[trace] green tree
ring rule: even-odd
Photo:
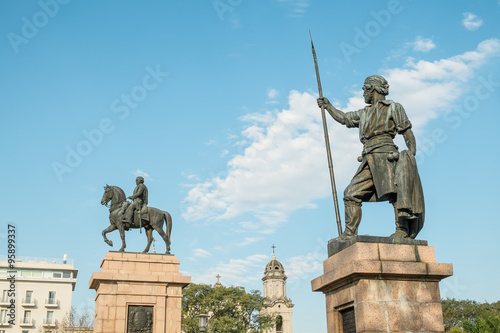
[[[463,328],[466,333],[500,333],[500,316],[496,316],[488,314],[484,314],[477,317],[472,321],[468,321],[463,323]]]
[[[444,322],[445,330],[448,331],[453,327],[462,327],[463,322],[473,320],[479,313],[480,309],[479,304],[475,301],[467,300],[463,300],[447,299],[442,301],[443,316]]]
[[[469,300],[463,300],[447,299],[442,301],[443,315],[445,330],[449,332],[457,333],[462,332],[468,333],[483,332],[481,333],[499,332],[500,318],[500,302],[492,303],[481,303]]]
[[[259,291],[252,291],[248,294],[243,287],[220,287],[214,288],[208,285],[198,284],[191,284],[183,290],[182,315],[182,331],[185,333],[198,333],[199,331],[197,314],[209,314],[207,332],[214,333],[225,333],[258,332],[263,329],[271,327],[274,323],[274,318],[269,316],[261,316],[259,312],[261,310],[264,300]]]

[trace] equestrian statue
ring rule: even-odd
[[[147,206],[148,198],[148,191],[144,183],[143,177],[137,177],[136,182],[137,185],[132,196],[126,197],[125,193],[120,187],[107,185],[104,188],[104,193],[101,200],[101,204],[109,207],[109,215],[110,225],[101,232],[104,240],[108,245],[113,246],[113,242],[106,238],[106,234],[119,229],[122,245],[118,252],[122,252],[126,249],[125,235],[125,231],[144,227],[148,241],[143,253],[148,253],[153,239],[152,233],[155,229],[165,242],[166,248],[165,254],[170,254],[172,219],[170,214],[166,211]],[[166,231],[163,230],[164,221],[166,225]],[[125,199],[130,199],[134,201],[131,203]]]

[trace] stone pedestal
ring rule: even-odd
[[[326,297],[327,321],[328,333],[344,333],[355,332],[359,333],[378,332],[444,332],[441,302],[439,287],[439,281],[453,274],[452,264],[436,263],[434,248],[426,245],[425,241],[406,240],[397,245],[394,240],[387,238],[358,236],[347,244],[334,240],[330,241],[329,248],[329,258],[323,262],[324,274],[311,282],[313,291],[322,291]]]
[[[102,261],[100,272],[94,272],[89,283],[89,289],[96,289],[94,333],[132,333],[138,331],[156,333],[181,333],[181,313],[182,289],[190,283],[191,278],[183,276],[179,271],[179,262],[176,257],[172,255],[117,252],[108,252]]]

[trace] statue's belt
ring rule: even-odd
[[[394,152],[394,150],[398,151],[398,146],[393,143],[382,143],[368,147],[364,146],[362,153],[363,156],[367,154],[378,153],[389,153]],[[391,147],[388,149],[381,149],[379,148],[384,148],[382,147]]]
[[[387,160],[391,161],[397,161],[399,158],[398,146],[394,144],[393,139],[390,135],[380,135],[382,136],[377,136],[370,139],[364,142],[363,150],[362,152],[362,156],[358,157],[358,161],[361,161],[368,154],[374,154],[381,153],[388,154]]]

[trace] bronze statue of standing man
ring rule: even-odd
[[[133,215],[135,210],[141,211],[144,205],[145,207],[148,203],[148,190],[144,182],[144,178],[139,175],[136,179],[136,186],[133,192],[133,195],[126,198],[133,200],[132,204],[128,207],[125,213],[125,216],[123,220],[124,223],[129,223],[133,226]]]
[[[358,159],[361,164],[344,193],[345,215],[345,230],[341,237],[348,238],[357,235],[358,229],[361,219],[361,208],[362,202],[369,202],[388,201],[393,204],[396,218],[396,232],[390,236],[397,239],[406,238],[415,238],[423,225],[425,212],[423,193],[415,161],[416,143],[411,124],[402,105],[386,98],[389,92],[389,85],[385,78],[377,75],[366,78],[363,88],[365,101],[368,105],[361,110],[350,112],[344,112],[334,107],[327,98],[321,97],[317,99],[318,106],[324,107],[336,121],[350,128],[359,127],[359,139],[363,144],[362,154]],[[404,150],[400,154],[393,140],[397,134],[401,134],[404,138],[408,150]]]

